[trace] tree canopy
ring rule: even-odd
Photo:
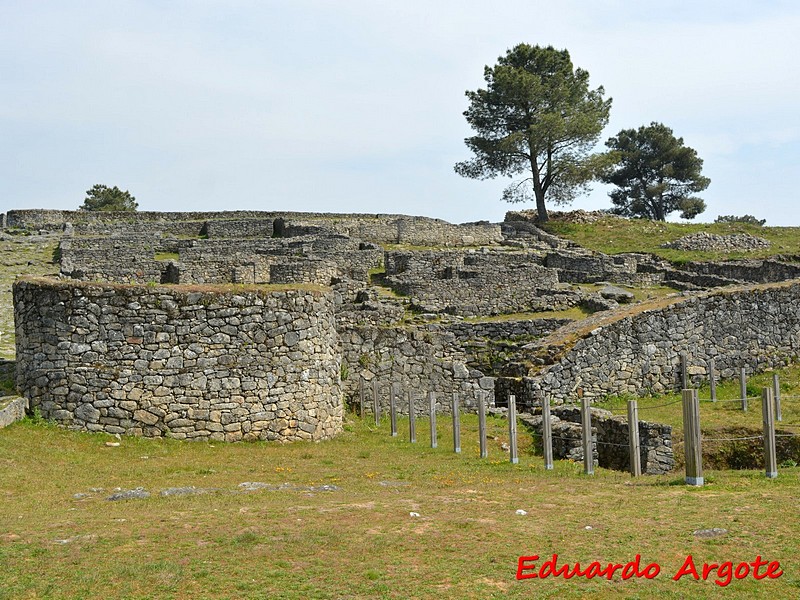
[[[706,190],[711,180],[701,175],[703,162],[692,148],[685,146],[682,138],[676,138],[670,128],[660,123],[654,122],[638,129],[625,129],[605,143],[615,164],[604,173],[602,180],[619,188],[609,193],[614,207],[611,212],[625,216],[641,217],[664,221],[671,212],[681,210],[681,218],[690,219],[705,211],[705,202],[692,194]]]
[[[487,88],[465,92],[470,102],[468,109],[463,113],[476,135],[465,139],[465,143],[474,154],[474,158],[455,164],[455,171],[462,176],[478,179],[493,178],[497,176],[523,177],[512,182],[503,194],[503,199],[510,202],[536,201],[539,221],[548,221],[546,200],[559,204],[568,203],[588,189],[588,182],[597,177],[606,154],[590,154],[608,120],[612,99],[603,100],[603,86],[590,90],[588,71],[574,68],[567,50],[519,44],[500,57],[495,66],[483,69]]]
[[[80,210],[95,211],[134,211],[138,209],[138,204],[133,196],[127,191],[122,191],[116,186],[111,188],[101,184],[95,184],[91,189],[86,192],[87,195],[82,206],[79,207]]]

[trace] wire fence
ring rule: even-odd
[[[614,419],[612,428],[603,430],[599,424],[591,424],[597,416],[592,414],[588,399],[583,398],[581,404],[566,403],[551,407],[551,418],[546,427],[543,419],[539,424],[527,422],[531,428],[530,435],[540,441],[544,452],[546,468],[553,468],[553,442],[562,442],[557,446],[558,458],[575,458],[583,455],[585,473],[592,476],[595,462],[605,460],[618,465],[625,452],[600,453],[600,448],[617,448],[626,450],[631,472],[634,476],[641,474],[644,461],[653,460],[650,451],[666,448],[671,460],[675,451],[681,450],[685,459],[687,485],[702,485],[702,444],[713,444],[748,442],[762,442],[764,447],[766,477],[777,477],[776,439],[800,438],[800,423],[782,423],[781,418],[781,403],[795,407],[800,395],[781,395],[776,378],[773,387],[765,387],[762,396],[748,396],[722,399],[698,398],[696,389],[683,389],[682,397],[657,404],[640,406],[634,401],[628,403],[628,422]],[[763,410],[765,432],[751,435],[716,436],[703,434],[700,428],[700,405],[737,403],[746,411],[748,400]],[[639,429],[638,413],[665,408],[683,403],[683,437],[673,440],[669,433],[645,433],[649,428],[648,424]],[[509,446],[504,446],[511,455],[511,462],[516,464],[516,404],[514,395],[509,394]],[[453,430],[455,451],[460,453],[460,429],[456,394],[453,394]],[[481,439],[481,457],[486,458],[486,408],[479,410],[479,435]],[[570,425],[570,435],[552,435],[552,416],[561,416],[561,422]],[[579,421],[573,412],[568,418],[557,412],[573,410],[582,413]],[[379,406],[376,389],[374,395],[375,420],[377,426]],[[414,419],[411,398],[419,395],[408,394],[410,421]],[[435,401],[430,402],[430,419],[435,424]],[[361,394],[362,417],[367,406],[365,390]],[[599,439],[601,433],[613,440],[630,439],[627,443]],[[479,406],[485,407],[487,394],[479,396]],[[431,426],[431,440],[435,435],[435,425]],[[399,394],[396,399],[403,403],[404,394]],[[392,435],[397,435],[396,426],[393,422]],[[549,406],[549,401],[544,398],[542,407]],[[647,436],[644,441],[639,442],[639,435]],[[416,442],[416,437],[411,433],[411,442]],[[630,452],[631,448],[638,448],[640,452]],[[420,411],[420,416],[425,416],[425,411]],[[776,419],[780,428],[776,431]],[[793,461],[785,460],[782,465]]]

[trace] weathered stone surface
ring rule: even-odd
[[[515,389],[521,407],[535,406],[547,394],[554,403],[577,400],[581,396],[600,398],[611,395],[659,393],[680,389],[680,354],[687,353],[690,378],[694,387],[707,379],[709,359],[714,358],[718,377],[735,378],[743,366],[750,373],[784,364],[797,357],[797,339],[800,334],[800,283],[733,291],[723,291],[688,297],[666,307],[644,311],[620,318],[610,315],[607,322],[586,333],[553,364],[521,380]]]
[[[110,501],[114,501],[136,499],[146,499],[150,497],[150,493],[140,487],[135,488],[135,489],[116,492],[106,499]]]
[[[372,381],[377,381],[379,392],[379,403],[384,414],[389,410],[391,386],[395,385],[398,391],[397,410],[401,413],[408,413],[407,392],[411,392],[417,411],[427,411],[429,406],[426,393],[432,390],[436,395],[439,412],[449,412],[453,393],[459,394],[462,410],[475,410],[479,396],[485,395],[489,404],[494,405],[494,379],[477,370],[469,369],[465,363],[467,356],[453,335],[434,324],[403,327],[362,327],[346,324],[340,331],[343,364],[347,365],[348,378],[343,383],[344,391],[352,406],[359,402],[359,381],[362,376],[367,383],[366,390],[370,411],[372,406]]]
[[[341,354],[333,314],[333,293],[292,288],[281,291],[242,289],[234,293],[209,287],[200,294],[177,287],[117,286],[40,279],[18,280],[14,288],[17,329],[17,386],[45,417],[93,431],[173,437],[179,439],[215,439],[223,432],[226,442],[244,439],[317,440],[330,438],[341,430],[343,408],[340,377]],[[279,405],[266,416],[264,405]],[[91,347],[106,347],[103,353],[94,352]]]
[[[25,411],[28,405],[27,398],[16,396],[8,396],[6,397],[0,397],[0,429],[22,419],[25,415]]]
[[[717,235],[704,232],[699,232],[681,237],[674,241],[662,244],[662,247],[683,250],[728,252],[733,251],[747,251],[766,248],[770,248],[770,242],[763,238],[746,234]]]
[[[177,496],[200,495],[218,491],[213,489],[199,488],[192,486],[186,487],[167,488],[161,491],[160,496],[166,497],[173,496]]]
[[[606,285],[597,292],[604,298],[613,300],[619,303],[629,303],[633,301],[635,297],[633,293],[616,286]]]

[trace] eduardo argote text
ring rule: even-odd
[[[562,578],[566,580],[576,577],[588,579],[599,578],[627,580],[633,578],[655,579],[662,572],[661,566],[654,562],[642,565],[641,557],[638,553],[633,560],[626,563],[602,563],[598,561],[591,562],[582,568],[580,563],[568,564],[559,564],[558,554],[554,554],[549,558],[540,562],[540,555],[519,556],[516,575],[517,580],[532,579]],[[716,585],[726,588],[734,579],[741,580],[750,577],[755,580],[776,579],[783,574],[778,561],[767,561],[758,554],[752,562],[736,562],[732,561],[695,563],[694,557],[690,553],[671,578],[676,582],[685,577],[690,577],[696,580],[713,580]]]

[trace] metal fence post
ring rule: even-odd
[[[582,420],[582,441],[584,457],[584,473],[590,475],[594,475],[594,451],[592,442],[591,425],[591,414],[590,410],[589,399],[585,397],[582,400],[581,418]]]
[[[553,470],[552,426],[550,412],[550,402],[549,397],[544,397],[542,401],[542,411],[543,425],[542,429],[543,443],[544,467],[547,470]]]
[[[685,481],[689,485],[702,486],[704,482],[702,463],[702,452],[698,396],[696,390],[684,389],[682,393],[683,409],[683,419],[686,473]]]
[[[633,477],[641,476],[642,472],[641,467],[641,458],[639,432],[638,417],[638,404],[636,400],[629,400],[627,404],[628,412],[629,441],[630,463],[630,470]]]
[[[429,391],[428,395],[429,405],[430,438],[430,442],[431,448],[437,448],[437,437],[436,414],[436,401],[435,392]]]
[[[762,391],[762,403],[763,431],[765,454],[765,472],[767,478],[774,478],[778,477],[775,438],[774,402],[773,392],[770,388],[766,387]]]
[[[510,461],[513,465],[519,463],[517,441],[517,430],[516,407],[516,400],[514,395],[509,395],[508,404],[509,437],[509,445]]]

